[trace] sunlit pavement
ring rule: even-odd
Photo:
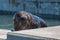
[[[4,40],[7,39],[7,33],[12,31],[9,30],[1,29],[0,30],[0,40]]]

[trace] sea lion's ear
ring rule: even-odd
[[[17,13],[15,13],[13,17],[13,21],[16,22],[18,22],[17,17]]]
[[[15,19],[15,15],[13,15],[13,21]]]
[[[13,16],[13,20],[14,20],[16,16],[16,12]]]

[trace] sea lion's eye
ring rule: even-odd
[[[21,17],[18,15],[17,13],[17,17]]]

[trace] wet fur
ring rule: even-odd
[[[23,11],[21,11],[17,12],[14,16],[14,27],[15,31],[21,30],[30,29],[40,28],[43,27],[41,28],[46,27],[47,27],[46,23],[39,19],[40,18],[36,16],[27,12]],[[18,20],[23,17],[25,20],[21,21],[23,20]],[[37,17],[37,21],[36,19]],[[25,22],[25,23],[24,24],[24,22]]]

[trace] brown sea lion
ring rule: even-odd
[[[14,19],[14,27],[15,31],[21,30],[30,29],[40,28],[47,27],[47,26],[44,20],[35,15],[32,14],[24,11],[20,11],[16,13],[15,12]]]

